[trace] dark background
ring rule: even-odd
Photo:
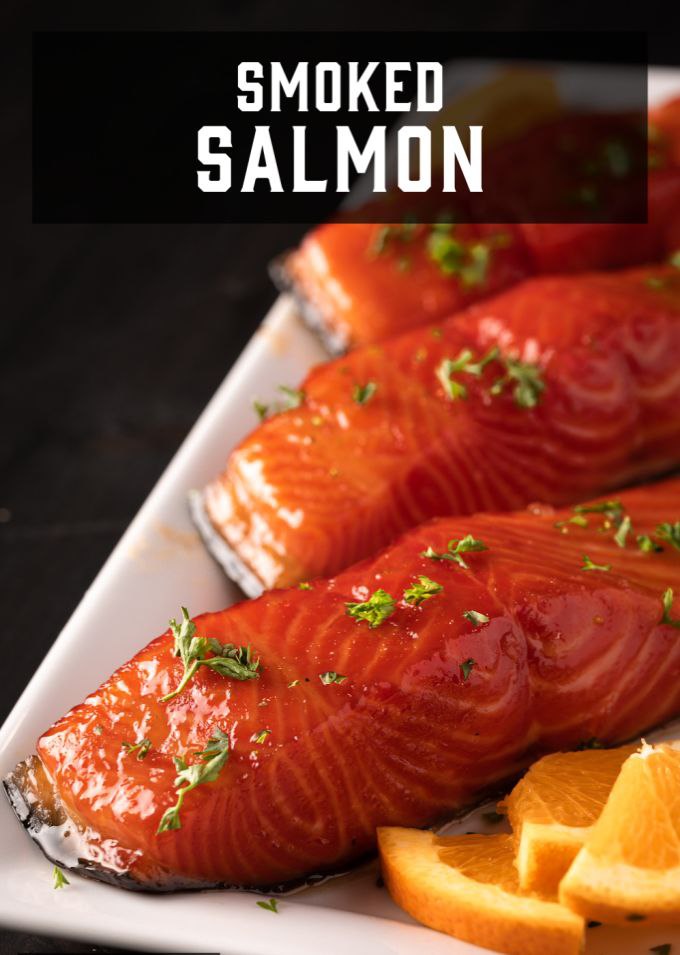
[[[31,225],[30,169],[30,29],[475,29],[606,28],[650,29],[650,61],[657,64],[680,64],[677,4],[646,3],[644,14],[619,3],[607,19],[605,8],[592,3],[549,4],[539,0],[476,4],[449,1],[441,5],[395,0],[382,10],[369,3],[284,3],[280,0],[120,3],[58,3],[42,7],[13,0],[1,4],[0,95],[0,194],[5,242],[1,262],[0,386],[3,410],[1,451],[0,544],[2,551],[0,653],[0,720],[4,719],[42,657],[276,295],[265,273],[268,260],[298,240],[305,228],[285,225],[39,226]],[[0,954],[106,951],[89,946],[0,931]]]

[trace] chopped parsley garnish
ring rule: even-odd
[[[305,392],[302,390],[297,390],[281,384],[277,389],[284,395],[284,405],[283,410],[290,410],[299,407],[305,399]]]
[[[645,279],[645,284],[649,287],[656,290],[661,289],[665,287],[665,282],[663,278],[656,276],[650,276]]]
[[[473,668],[476,664],[476,660],[469,658],[460,664],[460,668],[462,675],[464,683],[468,679]]]
[[[520,407],[525,409],[536,407],[545,388],[545,384],[541,376],[541,369],[539,365],[523,361],[507,356],[503,358],[506,374],[495,381],[491,389],[491,394],[495,396],[500,394],[505,390],[506,386],[511,387],[515,403]]]
[[[497,346],[492,346],[486,354],[478,361],[470,349],[463,349],[456,359],[445,358],[436,369],[435,373],[448,397],[452,400],[463,399],[467,398],[467,387],[452,376],[461,373],[469,374],[479,378],[488,364],[496,360],[500,360],[500,353]]]
[[[454,237],[452,225],[445,223],[435,225],[427,240],[427,251],[430,258],[439,268],[444,275],[458,275],[464,288],[470,288],[484,283],[487,277],[491,258],[491,250],[488,243],[478,242],[467,244]]]
[[[229,736],[217,727],[214,735],[209,740],[205,750],[197,754],[203,760],[188,766],[182,757],[177,757],[173,759],[177,772],[174,784],[177,788],[177,800],[175,805],[166,810],[161,819],[156,834],[171,830],[181,829],[180,812],[186,795],[198,786],[202,784],[215,781],[229,757]]]
[[[428,576],[418,575],[418,583],[415,583],[410,587],[404,591],[404,598],[405,602],[414,606],[418,606],[424,601],[443,591],[443,586],[427,577]]]
[[[251,735],[250,742],[257,744],[261,744],[265,742],[267,738],[272,732],[270,729],[264,729]]]
[[[151,742],[147,737],[134,744],[129,742],[124,742],[121,744],[123,749],[129,754],[136,752],[138,760],[143,760],[148,753],[151,747]]]
[[[435,560],[449,560],[456,563],[467,570],[469,566],[462,557],[462,553],[484,551],[488,549],[486,545],[480,540],[475,539],[470,533],[460,540],[453,539],[448,542],[448,551],[441,553],[437,553],[432,547],[428,547],[426,551],[422,552],[420,556]]]
[[[668,263],[675,268],[680,270],[680,249],[674,252],[669,256]]]
[[[663,551],[663,547],[657,543],[648,535],[638,535],[636,539],[637,540],[638,548],[645,553],[657,553]]]
[[[611,571],[611,564],[598,564],[592,561],[587,555],[583,555],[583,565],[581,569],[588,571],[602,571],[606,572]]]
[[[625,548],[627,538],[632,528],[631,518],[627,515],[626,515],[621,522],[614,536],[615,541],[620,548]]]
[[[466,365],[473,357],[473,353],[468,349],[461,352],[456,360],[445,358],[436,369],[435,373],[447,396],[450,400],[467,399],[467,387],[452,377],[456,373],[464,370]]]
[[[300,680],[299,679],[295,679],[288,684],[288,688],[293,688],[299,685],[300,684]]]
[[[603,514],[606,520],[610,521],[614,526],[619,527],[624,519],[624,511],[623,506],[619,500],[608,500],[597,504],[581,505],[577,505],[573,509],[576,514]]]
[[[377,589],[368,600],[361,602],[346,602],[346,613],[359,621],[366,620],[371,629],[376,628],[395,612],[396,603],[393,597],[383,589]]]
[[[301,390],[297,390],[281,384],[278,389],[283,395],[283,400],[275,403],[271,405],[263,403],[258,400],[253,400],[253,407],[261,422],[265,420],[270,414],[275,415],[299,407],[305,399],[305,392]]]
[[[671,612],[674,596],[673,588],[668,587],[664,593],[662,598],[663,612],[661,623],[665,625],[669,625],[674,627],[680,629],[680,618],[671,618]]]
[[[250,647],[236,647],[231,644],[221,644],[216,639],[195,637],[195,625],[189,616],[187,609],[182,607],[182,619],[179,624],[173,619],[169,622],[174,639],[174,655],[180,657],[184,666],[184,672],[179,684],[175,689],[161,698],[160,702],[167,702],[180,694],[195,674],[200,666],[205,666],[222,676],[242,681],[258,678],[259,659],[253,662]],[[210,657],[205,656],[209,649],[214,655]]]
[[[56,865],[55,865],[53,869],[53,889],[60,889],[67,885],[71,884],[70,883],[63,871]]]
[[[370,381],[363,385],[355,384],[353,390],[352,395],[353,399],[357,404],[362,405],[366,404],[373,396],[378,388],[375,382]]]
[[[253,402],[253,407],[261,423],[263,421],[267,418],[269,411],[269,405],[261,402],[256,399]]]
[[[582,528],[588,527],[588,522],[587,518],[579,514],[575,514],[569,518],[561,521],[556,522],[554,526],[564,532],[568,531],[568,525],[575,525]]]
[[[490,618],[483,613],[472,610],[468,610],[463,612],[462,616],[476,627],[489,622]]]
[[[657,537],[669,543],[675,548],[680,550],[680,521],[674,523],[666,522],[657,526],[656,531]]]
[[[327,671],[318,675],[320,680],[325,685],[340,684],[347,680],[347,676],[338,673],[334,671]]]
[[[257,901],[257,905],[263,909],[274,912],[278,914],[278,899],[271,898],[267,901]]]
[[[298,584],[298,589],[303,590],[311,590],[312,588],[311,584],[307,582],[303,581]]]

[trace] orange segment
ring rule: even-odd
[[[548,897],[556,895],[559,883],[584,843],[603,808],[623,763],[636,750],[634,745],[611,750],[596,749],[570,753],[557,753],[538,760],[503,802],[515,836],[516,860],[520,887],[524,890],[536,891]]]
[[[427,926],[477,945],[510,955],[576,955],[583,949],[584,920],[556,903],[520,893],[514,862],[513,836],[461,836],[438,838],[428,831],[386,827],[377,830],[383,876],[392,898],[413,917]]]
[[[583,916],[601,921],[620,923],[635,921],[636,917],[665,922],[680,922],[680,742],[652,746],[645,744],[625,762],[600,817],[591,832],[586,846],[580,851],[560,886],[560,901]]]

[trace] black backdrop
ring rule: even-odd
[[[394,0],[382,10],[370,3],[284,3],[280,0],[121,3],[60,3],[33,7],[17,0],[4,0],[0,12],[5,47],[0,58],[0,145],[2,209],[5,249],[1,262],[0,384],[3,413],[1,452],[0,525],[3,571],[0,580],[1,628],[0,720],[4,719],[38,663],[276,295],[266,276],[267,261],[302,235],[301,226],[32,226],[30,196],[30,29],[429,29],[650,28],[650,61],[662,64],[680,64],[680,36],[674,4],[646,4],[647,23],[625,5],[612,6],[614,21],[604,19],[603,6],[591,3],[549,4],[541,0],[478,4],[453,0],[441,5]],[[0,953],[95,951],[91,946],[0,931]]]

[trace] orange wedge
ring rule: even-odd
[[[624,761],[637,749],[634,745],[611,750],[596,749],[570,753],[557,753],[538,760],[502,803],[515,837],[516,862],[521,890],[536,891],[548,897],[556,895],[559,883],[583,845],[603,808]]]
[[[432,832],[402,828],[378,828],[378,840],[383,876],[388,889],[395,902],[417,920],[432,928],[480,946],[512,955],[575,955],[583,950],[584,920],[556,903],[520,893],[514,862],[514,849],[512,835],[470,835],[438,838]]]
[[[601,815],[592,829],[586,845],[579,853],[560,885],[560,901],[582,916],[600,921],[626,924],[644,919],[663,922],[680,922],[680,742],[650,746],[645,744],[624,763]]]

